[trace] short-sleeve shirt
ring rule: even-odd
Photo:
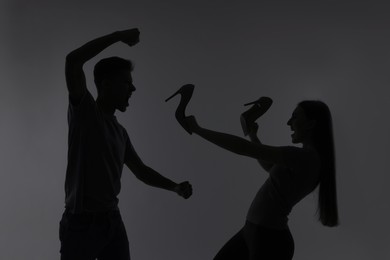
[[[65,184],[65,207],[70,209],[74,213],[114,210],[118,209],[118,195],[122,186],[120,181],[127,151],[131,145],[127,132],[118,122],[115,116],[104,113],[100,110],[91,94],[87,90],[79,104],[75,105],[69,99],[68,116],[68,124],[69,128],[68,139],[68,160]]]
[[[268,177],[256,195],[249,209],[247,216],[247,220],[255,224],[270,228],[283,229],[287,228],[288,217],[293,207],[301,200],[315,189],[319,182],[319,158],[313,154],[296,147],[283,147],[283,157],[285,162],[284,166],[274,164]]]

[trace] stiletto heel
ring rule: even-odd
[[[177,95],[177,94],[181,94],[181,99],[175,113],[175,116],[180,125],[190,134],[192,134],[192,133],[189,129],[188,125],[184,122],[185,117],[185,110],[192,96],[194,89],[194,85],[190,84],[187,84],[183,86],[171,96],[165,100],[165,102],[169,101],[169,100]]]
[[[268,110],[272,104],[272,99],[267,97],[262,97],[258,99],[258,100],[244,104],[244,106],[253,105],[250,109],[241,114],[240,119],[243,131],[245,136],[249,134],[250,129],[254,122]]]

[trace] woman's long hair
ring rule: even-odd
[[[305,114],[308,119],[315,120],[315,126],[312,133],[312,137],[314,145],[319,153],[321,161],[321,167],[319,187],[318,206],[318,211],[317,211],[319,219],[323,225],[332,227],[338,225],[338,213],[337,204],[336,181],[335,156],[333,134],[332,119],[330,111],[327,105],[321,101],[313,101],[309,100],[307,101],[303,101],[298,104],[299,107],[303,108]]]

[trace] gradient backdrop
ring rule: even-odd
[[[194,196],[186,201],[172,193],[144,185],[126,168],[123,173],[120,205],[130,241],[132,258],[138,260],[164,259],[169,260],[192,260],[211,259],[225,242],[244,224],[247,208],[267,175],[254,160],[229,153],[195,136],[189,136],[175,120],[174,114],[179,98],[165,104],[163,100],[186,82],[197,85],[187,113],[197,115],[198,122],[205,127],[243,136],[238,117],[244,110],[243,104],[264,95],[274,98],[274,106],[259,122],[261,139],[269,145],[289,145],[291,133],[286,123],[297,103],[303,99],[321,99],[329,105],[333,113],[337,157],[338,193],[341,224],[338,228],[325,228],[315,219],[316,195],[309,196],[294,208],[290,218],[290,226],[295,239],[295,259],[307,260],[346,259],[390,259],[389,158],[390,134],[389,111],[390,5],[372,1],[156,1],[85,1],[2,0],[0,10],[1,39],[0,44],[0,168],[0,260],[44,260],[59,259],[58,224],[63,208],[67,145],[67,94],[64,78],[64,59],[67,53],[94,38],[118,30],[137,27],[141,30],[141,42],[132,49],[119,42],[85,65],[89,89],[96,95],[91,75],[93,66],[100,58],[115,55],[132,59],[136,66],[133,76],[137,90],[126,113],[116,115],[128,132],[136,149],[146,164],[175,181],[189,180],[194,186]]]

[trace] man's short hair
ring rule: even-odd
[[[101,85],[102,80],[109,78],[113,76],[118,72],[121,70],[128,70],[131,72],[133,69],[133,63],[129,60],[118,57],[108,57],[110,58],[105,58],[96,63],[95,67],[94,68],[94,79],[98,92]]]

